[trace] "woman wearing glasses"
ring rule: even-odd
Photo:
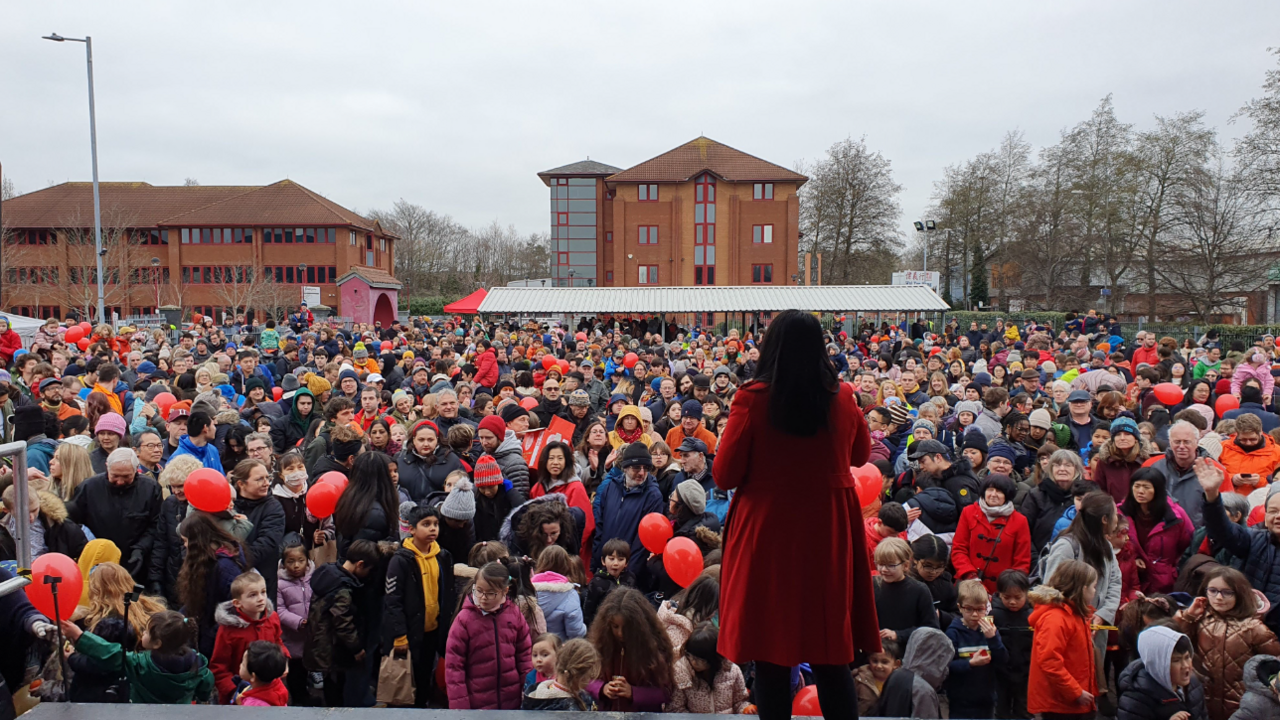
[[[857,718],[856,690],[848,666],[859,650],[869,653],[880,650],[874,596],[858,497],[848,467],[866,464],[871,448],[869,431],[850,385],[840,383],[827,353],[820,322],[811,315],[792,310],[781,314],[769,325],[753,380],[738,388],[718,449],[712,475],[721,490],[737,490],[725,523],[722,571],[720,653],[733,662],[756,662],[755,690],[759,715],[766,720],[791,717],[790,667],[805,661],[812,665],[824,717]],[[779,532],[780,528],[806,527],[805,533]]]

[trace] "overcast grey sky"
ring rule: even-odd
[[[1198,108],[1229,137],[1242,132],[1228,118],[1258,90],[1275,59],[1266,48],[1280,44],[1280,1],[1008,2],[703,1],[624,3],[586,2],[111,2],[4,2],[0,7],[0,160],[22,192],[90,177],[83,45],[46,42],[41,35],[94,36],[101,178],[177,185],[190,176],[205,184],[264,184],[288,177],[355,210],[382,209],[401,197],[472,225],[513,224],[523,232],[547,231],[546,194],[536,172],[587,157],[626,168],[702,134],[785,166],[817,158],[838,139],[862,136],[889,159],[902,186],[903,228],[921,214],[944,167],[994,147],[1007,129],[1020,128],[1036,148],[1055,142],[1060,130],[1085,118],[1108,92],[1121,119],[1146,128],[1154,115]]]

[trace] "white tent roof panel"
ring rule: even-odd
[[[496,287],[490,290],[478,311],[487,314],[674,313],[697,312],[773,312],[791,309],[820,312],[924,312],[949,310],[949,306],[930,288],[922,285],[864,286],[751,286],[582,288]]]

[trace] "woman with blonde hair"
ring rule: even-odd
[[[49,464],[50,474],[54,486],[49,489],[65,502],[70,500],[78,486],[93,474],[89,452],[79,445],[64,442],[59,444]]]
[[[888,398],[895,398],[903,403],[905,406],[910,407],[903,395],[896,382],[892,380],[886,380],[880,384],[875,401],[875,406],[883,406]]]
[[[150,623],[151,616],[167,609],[165,603],[157,597],[142,594],[130,603],[126,619],[125,595],[134,591],[134,579],[122,566],[114,562],[104,562],[93,567],[87,580],[89,591],[88,605],[84,606],[73,615],[73,620],[82,620],[84,627],[91,631],[102,620],[109,617],[125,618],[140,639]]]

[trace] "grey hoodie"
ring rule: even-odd
[[[920,627],[913,631],[904,654],[902,667],[915,675],[912,690],[912,701],[913,717],[924,719],[942,717],[937,691],[948,675],[948,664],[955,656],[955,647],[943,631],[929,627]]]
[[[1247,661],[1243,670],[1243,678],[1245,693],[1241,698],[1239,708],[1232,716],[1230,720],[1273,720],[1280,717],[1280,702],[1275,691],[1269,686],[1269,678],[1280,671],[1280,658],[1268,655],[1256,655]]]
[[[1137,643],[1139,654],[1148,673],[1154,680],[1171,693],[1177,694],[1177,688],[1173,687],[1170,674],[1171,659],[1175,646],[1180,639],[1186,636],[1170,628],[1159,626],[1152,626],[1139,634]]]

